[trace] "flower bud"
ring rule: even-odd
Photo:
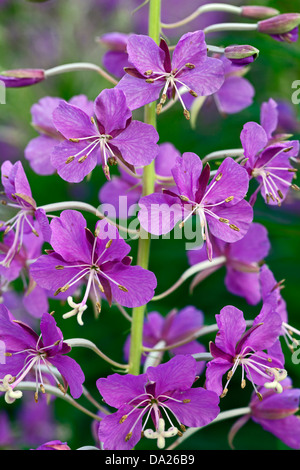
[[[242,11],[241,15],[248,18],[259,20],[263,20],[280,14],[279,10],[273,8],[260,6],[243,6],[241,7]]]
[[[234,65],[238,65],[245,66],[255,61],[259,55],[259,50],[252,46],[248,45],[236,45],[232,46],[229,46],[225,48],[224,54],[226,58],[230,60]]]
[[[296,13],[287,13],[289,14],[284,14],[265,20],[258,22],[258,30],[259,32],[271,35],[273,38],[279,41],[292,42],[296,42],[298,38],[298,27],[300,23],[300,14]]]
[[[0,81],[2,81],[7,88],[22,87],[29,86],[40,82],[45,79],[45,71],[41,69],[16,69],[14,70],[4,71],[0,73]]]

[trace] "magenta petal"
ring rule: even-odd
[[[128,55],[126,52],[113,50],[105,53],[102,59],[102,62],[107,71],[112,74],[119,78],[123,77],[125,73],[124,68],[131,66],[128,60]]]
[[[232,364],[226,360],[222,359],[215,359],[207,363],[206,374],[206,379],[205,386],[207,390],[213,391],[220,396],[223,391],[223,387],[222,382],[223,376],[228,370],[232,368]]]
[[[223,84],[225,79],[223,63],[220,60],[208,57],[204,63],[192,70],[188,70],[187,72],[183,72],[180,76],[180,80],[191,89],[196,92],[200,96],[208,96],[216,92],[220,89]]]
[[[268,102],[263,103],[261,107],[261,115],[260,117],[261,125],[264,129],[268,137],[268,139],[271,139],[273,134],[277,128],[278,124],[279,114],[277,108],[278,106],[276,102],[271,98]]]
[[[171,390],[182,391],[188,390],[193,384],[196,376],[197,364],[195,360],[192,356],[180,356],[176,356],[166,363],[162,364],[158,367],[149,367],[147,370],[147,375],[150,381],[155,382],[155,396],[157,397],[161,394],[165,394]]]
[[[73,358],[66,356],[61,356],[57,355],[54,357],[49,358],[49,362],[57,368],[60,373],[68,383],[72,397],[76,399],[80,397],[83,391],[82,386],[83,382],[85,381],[85,377],[83,373],[81,368]]]
[[[160,235],[169,233],[174,228],[176,224],[184,218],[184,209],[182,205],[176,202],[175,198],[161,194],[152,194],[152,195],[141,198],[139,202],[140,210],[138,216],[141,226],[149,233],[156,235]]]
[[[177,157],[176,164],[172,170],[172,174],[178,189],[179,195],[182,195],[186,197],[192,202],[194,202],[196,198],[195,197],[198,187],[199,179],[203,168],[202,163],[199,157],[195,153],[187,152],[182,155],[182,157]]]
[[[126,219],[131,216],[136,214],[136,211],[139,205],[137,205],[142,193],[142,184],[137,184],[137,187],[133,187],[136,185],[131,185],[126,181],[121,178],[117,177],[112,177],[111,181],[105,183],[101,188],[99,192],[99,199],[101,203],[105,203],[112,204],[115,209],[117,218]]]
[[[158,153],[159,149],[157,143],[159,139],[159,135],[153,126],[139,121],[132,121],[128,127],[121,133],[111,141],[111,144],[119,150],[124,160],[130,164],[137,166],[145,166],[150,164],[154,160]]]
[[[203,388],[195,388],[179,393],[175,393],[172,397],[181,400],[191,400],[187,403],[180,403],[170,400],[167,402],[169,407],[174,414],[185,426],[194,427],[201,427],[207,425],[217,417],[220,411],[218,404],[219,404],[219,397],[215,392],[207,390]]]
[[[266,431],[270,432],[287,445],[293,449],[300,450],[300,420],[298,416],[289,416],[285,418],[276,420],[258,419],[252,415],[252,419],[260,425]]]
[[[138,419],[142,411],[138,408],[134,411],[130,413],[133,408],[123,407],[117,412],[108,416],[105,416],[100,423],[98,435],[101,443],[102,441],[104,450],[131,450],[138,442],[141,438],[142,424],[142,416]],[[125,438],[131,430],[132,434],[131,438],[126,443]],[[128,415],[124,422],[119,422],[124,415]],[[147,413],[146,409],[145,413]]]
[[[249,81],[242,77],[231,76],[226,78],[225,82],[216,94],[215,98],[219,111],[224,114],[232,114],[237,113],[243,110],[248,107],[253,103],[253,99],[255,92],[254,88]]]
[[[267,256],[271,248],[267,230],[264,226],[258,223],[252,223],[247,233],[243,239],[229,246],[230,253],[229,258],[237,260],[246,263],[260,262]]]
[[[51,237],[51,244],[54,250],[63,257],[65,261],[73,262],[77,262],[78,260],[83,261],[88,264],[91,263],[91,246],[86,237],[86,230],[87,224],[85,219],[81,213],[74,210],[66,210],[61,213],[60,217],[53,219],[51,223],[52,236]],[[76,236],[74,236],[74,230],[76,230]]]
[[[51,163],[51,154],[53,150],[55,145],[57,145],[57,140],[52,138],[48,136],[42,135],[31,140],[28,144],[25,149],[25,157],[29,162],[31,167],[37,174],[42,175],[50,175],[54,173],[55,169]]]
[[[51,157],[51,163],[58,173],[60,177],[66,181],[73,183],[79,183],[94,169],[98,162],[98,157],[100,156],[99,145],[96,145],[92,152],[93,145],[87,148],[88,144],[84,142],[75,143],[66,141],[54,147]],[[87,152],[89,153],[88,157],[83,161],[79,163],[79,159],[85,156]],[[67,162],[70,157],[75,157],[73,161]]]
[[[61,98],[53,97],[46,96],[40,100],[31,107],[32,120],[32,124],[38,132],[53,138],[57,139],[61,137],[60,133],[58,132],[53,123],[52,114],[59,105],[63,100]]]
[[[228,266],[225,280],[225,284],[228,291],[238,296],[244,297],[250,305],[255,305],[259,303],[261,299],[261,288],[260,284],[259,273],[244,272],[233,269]]]
[[[121,376],[121,375],[117,373],[110,375],[106,378],[99,378],[96,383],[98,389],[103,398],[107,404],[115,408],[119,408],[123,405],[129,402],[135,398],[145,393],[145,386],[147,382],[147,376],[143,374],[136,376],[129,374]]]
[[[122,90],[126,96],[126,100],[128,107],[132,110],[134,110],[152,102],[157,100],[163,87],[164,82],[159,81],[152,83],[147,83],[145,80],[133,77],[126,74],[120,81],[116,87],[116,89]]]
[[[167,142],[159,145],[159,152],[156,158],[155,163],[155,170],[156,174],[161,176],[172,177],[171,169],[175,166],[177,158],[181,157],[180,152],[175,148],[173,144]]]
[[[124,130],[128,122],[133,115],[127,106],[124,92],[115,88],[103,90],[98,96],[95,101],[95,115],[101,128],[100,133],[108,135],[114,135],[115,130],[116,131]]]
[[[122,263],[116,263],[111,270],[107,271],[108,276],[121,286],[125,287],[127,291],[125,291],[112,282],[110,283],[113,297],[113,299],[121,305],[130,308],[141,306],[146,304],[153,298],[155,289],[157,285],[156,277],[153,273],[138,266],[126,266]]]
[[[246,324],[243,313],[242,311],[232,306],[226,306],[221,310],[220,314],[216,314],[216,320],[219,328],[219,332],[216,336],[215,342],[217,346],[224,351],[235,357],[235,348],[237,343],[241,336],[244,332],[246,328]]]
[[[133,34],[128,38],[127,49],[130,63],[134,65],[139,72],[143,75],[147,72],[151,70],[152,72],[165,73],[164,64],[165,53],[155,42],[154,40],[147,36],[141,35],[137,35]]]
[[[266,146],[268,142],[268,138],[266,133],[262,126],[254,122],[249,122],[244,125],[240,138],[241,138],[241,142],[245,152],[245,157],[249,159],[249,163],[252,168],[254,166],[256,157],[259,152]]]
[[[239,231],[231,229],[227,224],[223,223],[207,214],[208,223],[211,232],[215,237],[220,239],[229,243],[233,243],[243,238],[249,229],[251,223],[253,219],[253,210],[249,203],[242,199],[239,203],[234,206],[226,208],[222,208],[214,211],[216,215],[220,218],[228,219],[230,223],[236,226],[239,230]]]
[[[225,203],[227,207],[234,205],[243,199],[247,193],[249,185],[249,177],[247,171],[240,165],[231,158],[226,158],[220,166],[216,174],[209,185],[206,192],[208,196],[204,196],[204,204],[216,204],[223,201],[229,197],[234,197],[233,202]]]
[[[97,129],[94,124],[92,124],[90,117],[86,113],[76,106],[69,104],[65,101],[61,101],[58,107],[54,110],[53,115],[53,120],[54,124],[57,129],[66,139],[77,138],[81,138],[90,136],[94,136],[98,134]]]
[[[47,312],[49,308],[49,304],[47,294],[44,289],[37,285],[29,294],[25,294],[23,298],[23,304],[25,308],[33,317],[40,318],[44,312]]]
[[[202,64],[206,60],[207,56],[207,47],[205,41],[205,36],[203,31],[196,31],[194,32],[190,32],[182,36],[178,42],[174,50],[172,58],[172,69],[180,69],[186,65],[187,63],[195,65],[196,67]]]

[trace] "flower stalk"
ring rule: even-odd
[[[141,306],[133,309],[132,315],[131,332],[131,342],[129,360],[129,373],[136,375],[139,375],[142,350],[142,344],[143,326],[145,310],[145,306]],[[157,44],[159,43],[160,31],[161,0],[150,0],[149,5],[149,25],[148,29],[149,35]],[[146,270],[148,268],[150,253],[150,236],[145,230],[141,229],[140,237],[139,241],[137,263]],[[155,178],[155,173],[154,162],[144,168],[143,175],[143,196],[146,196],[154,192]],[[156,129],[156,103],[154,102],[145,106],[145,110],[144,117],[145,123],[153,125]]]

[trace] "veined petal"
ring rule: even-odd
[[[95,115],[99,124],[101,134],[112,135],[117,131],[124,130],[128,124],[132,116],[131,110],[127,107],[125,95],[123,91],[115,88],[103,90],[98,96],[95,101]]]
[[[91,118],[82,110],[78,107],[70,104],[65,101],[61,101],[59,105],[53,112],[53,122],[56,128],[66,139],[77,138],[81,138],[96,135],[98,134],[97,129],[93,123],[91,122]]]
[[[207,57],[207,46],[205,42],[205,36],[203,31],[195,31],[183,35],[178,42],[174,50],[172,58],[172,69],[179,69],[188,63],[192,64],[196,67],[203,63]]]
[[[130,63],[133,64],[142,75],[149,71],[160,73],[165,73],[164,64],[165,53],[155,42],[150,36],[140,35],[131,34],[128,40],[127,49]]]

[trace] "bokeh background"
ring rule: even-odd
[[[21,0],[1,0],[0,5],[0,70],[18,68],[47,68],[66,63],[83,61],[101,64],[105,48],[95,41],[96,37],[111,31],[146,33],[148,7],[144,6],[137,13],[131,13],[143,0],[50,0],[44,3]],[[296,138],[300,138],[300,107],[291,104],[292,83],[300,78],[300,53],[299,42],[292,45],[277,42],[266,36],[254,33],[226,33],[210,36],[210,44],[224,46],[238,43],[252,45],[260,49],[260,56],[250,69],[247,77],[256,89],[254,104],[237,115],[220,116],[213,103],[198,117],[195,130],[183,117],[180,104],[158,118],[160,142],[172,142],[180,152],[191,151],[202,157],[213,151],[240,147],[240,132],[247,121],[259,121],[260,105],[271,97],[276,100],[286,102],[294,114],[293,129]],[[67,100],[78,94],[86,94],[91,101],[109,84],[91,70],[60,75],[32,87],[7,90],[5,105],[0,105],[0,160],[21,160],[26,170],[33,194],[38,204],[80,199],[98,206],[98,190],[105,181],[101,169],[94,170],[91,178],[77,185],[66,183],[57,176],[37,176],[24,158],[24,149],[31,138],[38,136],[31,125],[30,107],[44,96],[57,96]],[[34,448],[48,440],[58,438],[68,443],[72,449],[94,444],[91,419],[58,399],[50,404],[50,424],[43,410],[37,412],[32,393],[26,399],[30,406],[24,419],[24,406],[21,402],[9,407],[0,398],[0,441],[4,448]],[[290,323],[300,329],[299,291],[300,239],[300,194],[294,193],[281,208],[269,208],[259,197],[255,209],[255,221],[263,223],[268,229],[272,247],[267,261],[277,280],[286,279],[283,296],[287,303]],[[114,307],[110,309],[105,302],[99,318],[94,317],[92,307],[84,315],[85,327],[80,327],[74,318],[66,321],[61,318],[65,307],[58,301],[51,301],[51,310],[55,310],[55,317],[66,338],[83,337],[95,342],[104,352],[118,361],[123,361],[122,349],[129,330],[129,324]],[[148,312],[157,310],[164,315],[174,308],[194,305],[205,313],[205,324],[215,323],[214,317],[224,305],[234,305],[244,311],[247,319],[255,318],[261,306],[251,307],[242,299],[228,293],[224,285],[224,270],[220,270],[207,279],[190,296],[188,282],[169,297],[157,303],[148,304]],[[158,281],[157,293],[162,292],[175,282],[188,266],[184,242],[170,239],[152,241],[150,268],[156,274]],[[228,449],[227,434],[234,420],[210,426],[186,441],[179,449]],[[281,442],[250,421],[236,436],[235,445],[237,449],[288,449]],[[90,351],[75,348],[71,354],[81,365],[86,376],[86,386],[96,399],[101,399],[94,384],[98,378],[113,373],[112,369]],[[163,21],[170,22],[183,18],[204,2],[193,0],[163,0]],[[247,406],[251,392],[251,385],[241,392],[238,379],[232,381],[228,395],[221,403],[221,410]],[[300,8],[297,0],[244,2],[243,4],[258,4],[277,8],[282,12],[295,12]],[[172,45],[183,32],[200,29],[215,18],[205,16],[196,20],[184,30],[166,32]],[[286,347],[286,365],[295,387],[300,387],[300,365],[293,365]],[[154,443],[143,439],[142,446],[155,449]],[[7,416],[12,436],[11,442],[7,438]],[[91,228],[95,222],[91,216],[86,216]],[[136,242],[132,241],[132,255],[136,253]],[[135,118],[142,118],[141,111],[135,111]],[[30,441],[29,420],[34,434]],[[82,398],[80,402],[89,408],[90,404]],[[240,21],[240,19],[226,16],[226,20]],[[206,345],[214,337],[202,339]]]

